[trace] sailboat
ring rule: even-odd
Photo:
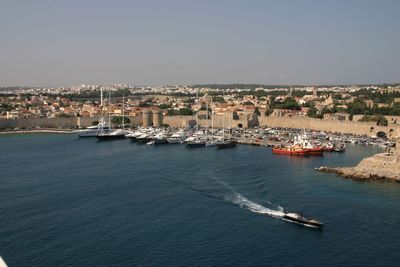
[[[105,121],[103,114],[101,114],[101,116],[97,125],[89,126],[84,129],[80,129],[75,131],[73,131],[77,133],[79,137],[96,137],[99,132],[103,129],[104,130],[109,130],[110,127]],[[100,90],[100,108],[102,111],[103,107],[103,87],[101,87]]]
[[[214,140],[213,127],[213,114],[211,114],[211,137],[208,136],[208,125],[209,113],[208,104],[207,102],[206,115],[206,147],[211,147],[216,145],[217,143],[215,139]]]
[[[124,111],[124,95],[123,98],[123,112],[122,121],[123,119],[122,126],[123,124],[123,129],[116,129],[112,130],[110,127],[107,132],[103,129],[98,133],[96,137],[100,140],[108,140],[123,139],[127,133],[127,132],[125,129],[125,125],[124,120],[125,116]],[[111,94],[109,91],[109,102],[108,115],[109,125],[111,125],[110,102],[111,104]]]
[[[186,147],[191,148],[195,148],[206,147],[207,141],[208,140],[201,135],[194,138],[189,141],[186,142]],[[197,129],[196,133],[199,132],[199,127],[198,123],[195,124]],[[198,93],[197,95],[197,103],[198,101]],[[199,118],[196,118],[196,123],[197,122],[197,120]],[[198,116],[198,113],[196,113],[196,116]],[[208,129],[207,130],[208,132]]]
[[[230,114],[229,119],[229,136],[228,140],[225,140],[225,131],[224,127],[223,128],[223,138],[222,142],[217,143],[216,145],[218,149],[232,148],[236,146],[237,142],[235,140],[231,139],[231,115],[233,114]],[[223,126],[224,126],[225,112],[224,114],[223,112]]]

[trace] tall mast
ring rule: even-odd
[[[213,122],[213,110],[211,110],[211,129],[212,139],[215,139],[212,137],[214,137]]]
[[[206,105],[206,136],[208,140],[208,102]]]
[[[111,129],[111,115],[110,111],[111,107],[111,90],[109,90],[108,97],[109,95],[108,111],[109,127],[109,133]]]
[[[100,87],[100,92],[101,102],[100,105],[102,109],[103,106],[103,86]]]
[[[225,140],[225,135],[224,128],[225,130],[224,125],[224,124],[225,110],[223,110],[223,143]]]
[[[124,116],[125,118],[124,109],[124,95],[123,93],[123,97],[122,110],[122,117],[123,115],[122,120],[122,124],[124,130],[125,124]]]
[[[198,117],[198,113],[199,113],[197,110],[196,115],[196,124],[197,130],[195,131],[199,131]],[[198,96],[198,89],[196,92],[196,103],[198,106],[199,101]]]
[[[231,138],[231,120],[232,114],[230,111],[229,116],[229,141]]]

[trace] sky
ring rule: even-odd
[[[101,84],[122,83],[134,85],[158,85],[228,83],[293,84],[317,85],[324,84],[389,83],[400,81],[400,0],[322,0],[318,1],[260,0],[136,0],[0,0],[0,86],[67,86],[75,84]]]

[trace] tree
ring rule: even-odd
[[[257,106],[254,111],[254,115],[255,114],[258,116],[262,115],[261,114]]]
[[[369,113],[368,107],[364,100],[357,98],[353,103],[349,103],[347,106],[347,112],[354,115],[359,114],[365,114]]]
[[[299,104],[298,104],[296,100],[290,97],[287,97],[283,102],[279,102],[275,101],[275,98],[271,104],[272,109],[273,108],[284,109],[296,110],[300,110],[301,108]]]
[[[187,116],[189,115],[193,115],[193,110],[190,108],[181,108],[179,111],[180,115]]]
[[[167,116],[175,116],[180,115],[179,111],[177,110],[172,109],[168,109],[167,112]]]
[[[243,103],[243,105],[254,106],[254,105],[251,101],[247,101]]]
[[[377,125],[382,126],[387,126],[388,124],[388,122],[386,118],[382,115],[377,115],[373,116],[369,115],[364,115],[360,120],[360,121],[365,122],[376,122]]]
[[[130,123],[130,119],[126,117],[123,120],[123,116],[114,116],[111,121],[113,124],[122,125],[124,121],[125,125],[126,123]]]
[[[172,107],[171,106],[170,104],[161,104],[160,103],[159,108],[163,109],[167,109]]]
[[[307,117],[308,116],[312,118],[323,118],[323,114],[318,112],[318,110],[314,107],[310,107],[307,113]]]
[[[139,107],[149,107],[152,105],[150,103],[144,102],[140,102],[139,105]]]

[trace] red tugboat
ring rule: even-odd
[[[272,149],[273,153],[279,154],[292,155],[308,155],[310,150],[304,149],[302,147],[294,145],[295,146],[281,147],[275,147]]]
[[[322,154],[324,150],[322,147],[318,147],[311,144],[307,137],[305,133],[303,134],[305,135],[300,135],[296,136],[294,140],[294,144],[290,146],[286,146],[277,147],[272,149],[273,153],[279,154],[294,155],[322,155]]]

